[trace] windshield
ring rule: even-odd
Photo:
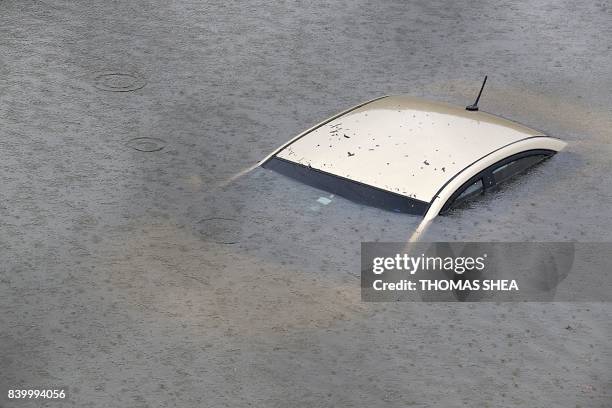
[[[391,211],[419,215],[425,214],[430,204],[402,194],[372,186],[332,174],[297,163],[280,158],[274,157],[262,166],[304,183],[359,203],[376,207]]]

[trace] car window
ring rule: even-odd
[[[440,214],[444,214],[450,210],[464,206],[463,204],[476,198],[497,185],[506,181],[536,165],[554,154],[554,152],[542,149],[529,152],[524,152],[511,157],[497,163],[480,172],[476,181],[465,184],[454,193],[440,210]]]
[[[465,187],[456,197],[450,205],[448,209],[456,208],[460,206],[466,202],[482,194],[483,190],[483,183],[482,179],[478,179],[478,180]]]
[[[548,156],[544,154],[537,154],[521,158],[504,164],[498,167],[492,171],[493,176],[496,184],[500,183],[511,178],[516,175],[523,172],[538,163],[547,158]]]

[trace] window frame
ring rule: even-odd
[[[522,173],[527,170],[546,160],[558,152],[547,149],[532,149],[509,156],[495,163],[483,170],[473,176],[460,186],[447,200],[439,213],[440,215],[444,215],[453,209],[452,206],[460,195],[470,186],[480,179],[482,179],[483,188],[481,195],[486,194],[488,190],[492,189],[497,185],[502,184],[517,175]],[[538,155],[542,155],[547,156],[532,166],[526,168],[507,178],[497,183],[493,174],[493,171],[507,164],[520,159]]]

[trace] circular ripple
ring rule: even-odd
[[[134,73],[118,72],[100,72],[94,78],[94,86],[98,89],[111,92],[131,92],[143,88],[146,84],[146,80],[139,75]]]
[[[138,137],[130,140],[126,143],[127,146],[135,150],[143,152],[154,152],[162,150],[166,145],[166,141],[162,139],[149,137]]]
[[[214,217],[201,220],[198,223],[198,231],[205,240],[221,244],[234,244],[239,242],[240,234],[240,223],[237,219],[228,218]]]

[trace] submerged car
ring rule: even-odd
[[[262,161],[260,165],[315,187],[357,202],[399,212],[420,215],[430,219],[485,191],[548,158],[564,148],[566,143],[538,131],[494,115],[479,111],[475,104],[465,108],[408,96],[385,96],[361,104],[340,113],[303,132],[277,149]]]

